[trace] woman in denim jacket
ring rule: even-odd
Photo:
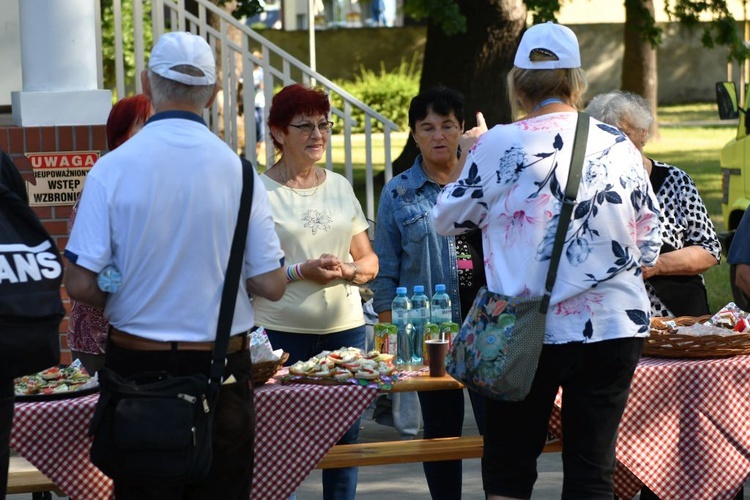
[[[387,183],[381,193],[377,219],[374,248],[380,262],[380,272],[371,285],[374,294],[373,307],[381,322],[391,322],[391,303],[399,286],[407,287],[410,293],[415,285],[424,285],[426,293],[430,295],[436,284],[445,284],[447,293],[451,296],[453,321],[459,324],[471,306],[477,290],[485,284],[480,232],[458,237],[438,235],[434,230],[431,211],[443,186],[461,170],[458,151],[464,124],[463,97],[456,92],[443,86],[424,91],[413,99],[409,111],[409,126],[420,152],[413,166]],[[464,395],[462,390],[419,392],[425,438],[461,436],[464,416]],[[425,462],[423,466],[432,499],[461,499],[462,464],[460,460],[439,462]],[[470,393],[479,431],[483,432],[483,414],[480,396]]]

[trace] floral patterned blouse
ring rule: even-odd
[[[585,159],[575,207],[568,230],[547,317],[545,343],[592,342],[628,337],[646,337],[648,333],[650,306],[640,267],[654,265],[661,245],[658,203],[651,188],[641,155],[619,129],[591,119]],[[464,168],[457,182],[446,186],[432,211],[436,228],[440,234],[459,234],[477,226],[482,229],[485,265],[489,290],[509,295],[528,296],[542,295],[568,173],[577,119],[577,113],[565,112],[545,115],[495,127],[483,135],[470,151]]]
[[[69,346],[72,350],[88,354],[104,354],[109,324],[104,317],[103,309],[90,306],[71,300],[71,310],[69,316],[67,337]],[[80,202],[76,200],[68,224],[68,233],[72,229]]]

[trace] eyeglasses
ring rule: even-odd
[[[460,130],[458,125],[454,123],[446,123],[440,126],[440,130],[443,135],[450,135],[455,133]],[[426,124],[418,128],[417,132],[422,135],[434,135],[436,128],[431,125]]]
[[[321,134],[322,135],[327,135],[331,132],[333,127],[333,123],[329,121],[325,121],[327,122],[322,122],[316,125],[311,123],[293,124],[289,124],[287,125],[296,128],[305,135],[307,136],[311,136],[316,127]]]

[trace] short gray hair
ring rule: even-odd
[[[584,111],[594,118],[613,126],[620,127],[624,121],[634,127],[644,131],[649,132],[654,119],[648,101],[638,94],[616,90],[608,93],[594,96]]]
[[[189,104],[202,108],[208,103],[214,92],[214,85],[198,85],[194,86],[188,85],[169,79],[163,77],[149,70],[148,75],[151,87],[152,102],[155,108],[160,104],[166,102],[177,102]],[[203,72],[193,66],[187,65],[180,65],[172,68],[172,70],[194,76],[203,76]]]

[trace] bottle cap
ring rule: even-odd
[[[441,293],[445,292],[446,288],[445,284],[437,284],[435,287],[436,294],[437,293]]]
[[[396,292],[397,294],[401,295],[405,295],[407,292],[407,288],[405,287],[397,287]]]
[[[424,286],[422,285],[415,285],[414,288],[414,293],[424,293]]]

